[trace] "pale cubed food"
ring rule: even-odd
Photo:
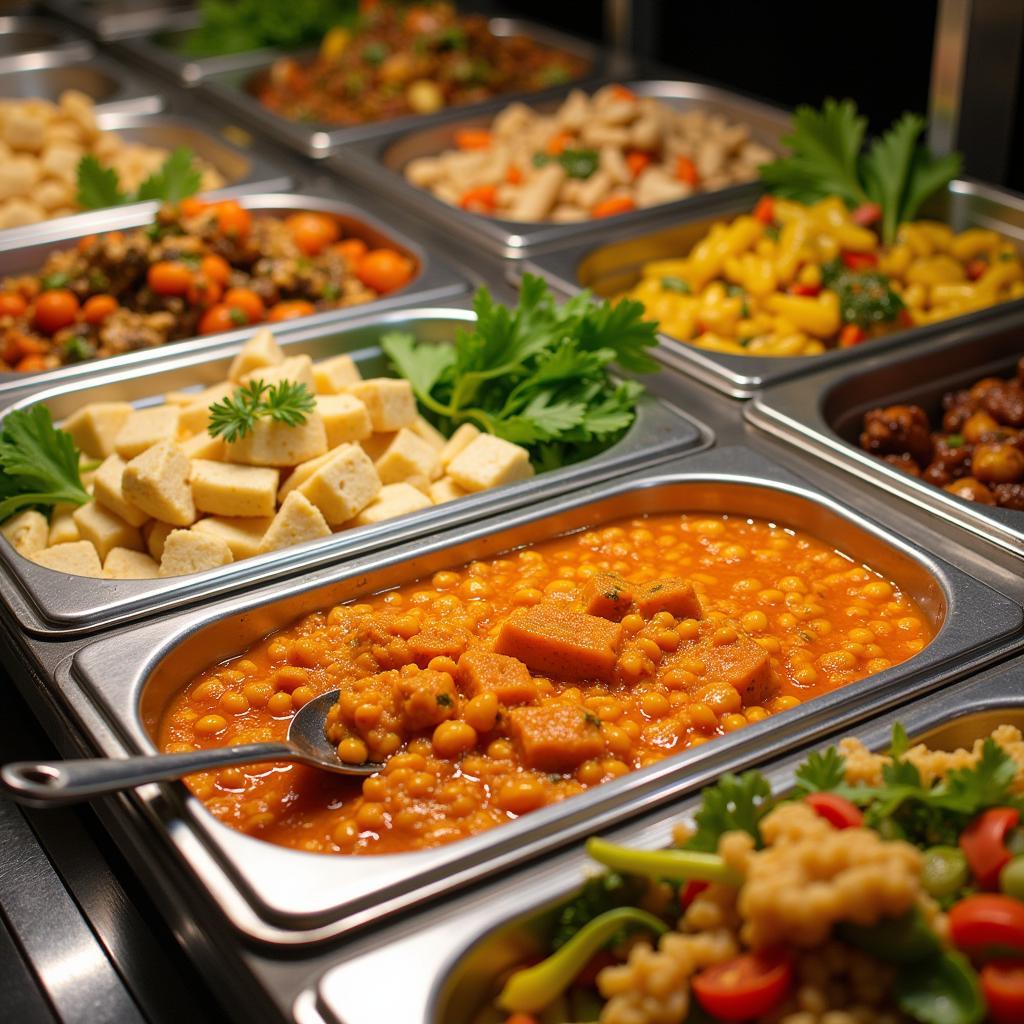
[[[224,383],[209,387],[197,395],[193,395],[190,404],[180,406],[179,423],[178,427],[180,435],[187,436],[206,434],[210,418],[210,406],[219,402],[232,395],[236,386],[229,383]]]
[[[527,478],[534,474],[526,449],[490,434],[479,434],[448,464],[447,473],[456,483],[470,491],[479,491]]]
[[[164,404],[182,406],[187,406],[196,401],[198,397],[198,393],[194,391],[172,391],[164,394],[163,397]]]
[[[438,475],[437,452],[432,446],[407,427],[398,431],[389,447],[377,460],[375,465],[383,485],[400,482],[414,476],[424,476],[428,478]]]
[[[219,567],[231,563],[233,558],[230,548],[224,540],[208,534],[199,533],[193,530],[175,529],[166,537],[159,568],[159,576],[164,577],[191,574]]]
[[[419,490],[407,483],[402,482],[383,486],[375,499],[355,517],[349,525],[355,527],[375,524],[398,516],[432,507],[432,501]]]
[[[53,546],[57,544],[72,542],[81,539],[78,527],[74,520],[73,515],[77,505],[63,503],[54,506],[51,511],[49,527],[48,545]]]
[[[257,380],[269,386],[285,380],[305,384],[311,393],[315,393],[315,385],[313,376],[312,361],[308,355],[303,354],[286,358],[278,365],[262,367],[242,375],[241,382],[246,383]]]
[[[181,412],[178,407],[166,405],[133,410],[116,436],[114,447],[118,455],[127,461],[161,441],[173,441],[177,438]]]
[[[269,329],[262,328],[246,342],[232,361],[228,373],[228,380],[235,382],[240,381],[245,374],[267,367],[279,365],[286,359]]]
[[[152,446],[128,462],[122,476],[122,488],[125,498],[153,518],[178,526],[189,526],[197,519],[197,512],[190,481],[192,462],[177,444],[168,440]]]
[[[481,435],[481,431],[474,424],[464,423],[458,427],[448,440],[442,449],[439,459],[441,466],[446,468],[453,459],[458,455],[475,439]]]
[[[372,461],[376,462],[386,451],[390,446],[397,435],[397,431],[388,432],[374,433],[359,442],[360,445]]]
[[[143,525],[152,515],[125,498],[123,490],[123,476],[126,463],[120,456],[115,453],[107,457],[95,473],[93,484],[94,499],[106,508],[119,516],[131,525],[138,527]]]
[[[405,427],[411,427],[416,421],[418,414],[414,395],[409,381],[389,378],[375,378],[358,382],[347,387],[347,392],[360,399],[368,409],[374,431],[381,432],[393,432]]]
[[[20,554],[28,557],[45,548],[49,541],[49,524],[45,516],[37,510],[26,509],[6,520],[0,528],[0,532]]]
[[[83,540],[74,542],[64,543],[44,549],[32,556],[32,561],[44,567],[74,575],[100,578],[104,572],[95,547],[88,541]]]
[[[213,437],[204,431],[179,442],[179,446],[189,459],[224,460],[226,455],[226,445],[222,437]]]
[[[161,560],[165,542],[168,535],[178,528],[173,525],[155,520],[152,520],[143,527],[143,535],[147,549],[152,557],[158,562]]]
[[[421,474],[417,474],[406,478],[403,482],[408,484],[414,487],[425,495],[429,497],[430,493],[431,481],[428,477]]]
[[[211,516],[199,520],[192,528],[193,531],[215,536],[227,543],[235,561],[254,556],[259,552],[261,541],[274,520],[274,517],[231,517]]]
[[[446,476],[430,484],[429,495],[434,504],[441,504],[467,495],[469,492],[450,477]]]
[[[447,442],[444,436],[431,424],[421,415],[418,415],[411,428],[418,436],[429,444],[440,453],[444,448]]]
[[[316,412],[323,422],[326,433],[328,448],[334,448],[344,443],[364,440],[370,436],[373,430],[368,410],[363,402],[351,394],[319,395],[316,399]]]
[[[238,465],[207,460],[193,460],[191,482],[194,501],[199,510],[213,514],[231,517],[255,517],[272,516],[275,511],[279,474],[276,469]]]
[[[274,518],[259,547],[259,552],[263,553],[292,546],[331,535],[331,529],[320,510],[314,505],[299,491],[293,491],[287,497]]]
[[[329,448],[324,422],[315,412],[307,415],[304,423],[294,426],[268,419],[261,419],[254,423],[252,429],[243,437],[226,445],[226,457],[229,461],[249,465],[287,467],[294,466],[325,453]]]
[[[311,476],[314,472],[334,458],[346,445],[341,445],[330,449],[324,454],[300,464],[294,468],[285,481],[280,484],[277,496],[278,503],[282,503],[288,494]]]
[[[92,544],[101,560],[115,547],[122,547],[140,551],[143,546],[139,529],[129,524],[112,512],[93,502],[80,507],[72,514],[82,539]]]
[[[112,579],[149,579],[156,578],[159,574],[159,567],[157,562],[146,553],[136,551],[120,547],[116,547],[110,551],[103,563],[103,576]]]
[[[353,359],[348,355],[343,354],[317,362],[313,367],[313,373],[317,394],[328,395],[341,393],[345,388],[361,380],[361,375]]]
[[[380,480],[375,467],[366,454],[357,444],[343,445],[335,455],[300,485],[297,490],[320,510],[328,524],[334,526],[344,524],[354,517],[375,498],[381,487]]]
[[[78,449],[92,459],[103,459],[113,453],[117,436],[134,410],[131,404],[124,402],[90,403],[77,411],[62,424],[62,429],[70,434]]]

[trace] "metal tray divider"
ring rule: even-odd
[[[58,67],[91,59],[96,50],[90,41],[80,36],[61,22],[30,14],[0,15],[0,35],[38,32],[52,37],[52,42],[41,42],[37,45],[30,44],[28,49],[0,56],[0,75],[22,71]]]

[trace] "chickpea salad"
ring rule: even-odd
[[[780,799],[759,772],[725,776],[705,793],[692,822],[678,825],[671,849],[651,851],[617,846],[594,837],[587,852],[608,871],[587,881],[574,898],[549,914],[544,957],[505,976],[494,1004],[475,1018],[476,1024],[704,1024],[747,1021],[759,1024],[981,1024],[1018,1024],[1024,1017],[1024,740],[1016,727],[1002,725],[968,749],[948,751],[911,744],[897,725],[887,754],[875,754],[853,738],[807,758],[797,771],[794,790]]]

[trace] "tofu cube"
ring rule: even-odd
[[[50,528],[45,516],[37,510],[26,509],[6,520],[0,528],[0,532],[10,543],[14,549],[24,556],[29,557],[43,550],[48,545]]]
[[[32,561],[47,568],[74,575],[98,578],[102,577],[103,569],[95,547],[87,540],[59,544],[45,549],[32,556]]]
[[[262,539],[273,521],[273,517],[237,517],[233,518],[216,516],[201,519],[193,525],[192,530],[198,532],[218,537],[227,543],[235,561],[254,556],[258,553]]]
[[[173,525],[156,520],[150,520],[143,528],[143,535],[147,549],[152,557],[158,562],[161,560],[165,542],[168,535],[177,528]]]
[[[364,403],[352,395],[346,394],[319,395],[316,400],[316,411],[323,422],[326,433],[328,448],[334,448],[344,443],[364,440],[372,434],[372,428],[369,413]]]
[[[581,600],[584,611],[588,614],[616,621],[620,621],[633,605],[633,588],[618,573],[606,572],[598,573],[586,581],[582,589]]]
[[[272,516],[275,512],[279,474],[276,469],[244,466],[207,460],[193,460],[191,478],[192,493],[197,510],[217,515],[232,517],[259,517]]]
[[[313,373],[317,395],[333,395],[342,393],[347,387],[360,381],[362,376],[351,356],[343,354],[320,361],[313,366]]]
[[[358,442],[372,461],[376,462],[386,451],[397,435],[397,431],[391,432],[373,433],[367,438]]]
[[[417,474],[406,478],[403,482],[415,488],[429,498],[430,494],[431,481],[425,476],[421,474]]]
[[[634,597],[637,612],[646,619],[650,619],[659,612],[665,611],[680,619],[692,618],[700,620],[702,613],[700,601],[691,583],[680,578],[673,577],[650,582],[639,589]]]
[[[259,554],[288,547],[331,535],[331,529],[320,510],[298,491],[293,491],[286,498],[259,545]]]
[[[438,454],[443,450],[447,442],[443,435],[421,415],[418,415],[414,423],[411,428],[418,436],[432,446]]]
[[[377,460],[375,464],[382,483],[387,484],[401,482],[412,476],[424,476],[429,479],[437,474],[437,453],[430,445],[410,429],[404,427],[398,431],[389,447]]]
[[[190,481],[192,463],[179,446],[171,441],[164,441],[151,447],[127,463],[122,476],[122,488],[126,499],[155,519],[178,526],[189,526],[196,520],[197,514]]]
[[[531,477],[533,470],[527,449],[488,434],[481,434],[469,443],[447,466],[447,473],[454,481],[467,490],[475,492]]]
[[[245,373],[240,379],[241,384],[258,380],[269,386],[287,380],[305,384],[312,395],[316,393],[312,367],[312,359],[307,355],[303,354],[298,356],[286,357],[279,365],[267,366]]]
[[[107,457],[97,470],[94,478],[93,495],[95,500],[133,526],[140,527],[152,516],[138,506],[133,504],[123,493],[123,475],[126,464],[120,456],[115,453]]]
[[[159,567],[156,561],[147,554],[123,548],[117,547],[110,551],[103,563],[103,576],[112,579],[152,579],[158,576]]]
[[[430,484],[428,495],[434,504],[441,504],[467,495],[469,492],[458,484],[447,475]]]
[[[237,386],[227,383],[213,386],[193,396],[191,403],[179,407],[179,437],[190,437],[198,435],[208,436],[207,429],[210,418],[210,407],[234,394]]]
[[[446,657],[457,660],[465,653],[472,637],[468,629],[446,619],[441,619],[428,623],[423,629],[408,640],[408,649],[413,659],[421,668],[425,668],[436,657]]]
[[[551,773],[573,772],[584,761],[602,756],[605,746],[600,719],[578,704],[556,700],[542,707],[518,707],[509,712],[509,733],[518,746],[525,766],[534,770]]]
[[[126,402],[90,403],[77,411],[62,424],[62,429],[69,433],[80,451],[92,459],[104,459],[115,451],[115,439],[134,410],[133,406]]]
[[[457,679],[465,695],[471,698],[483,693],[493,692],[501,704],[508,706],[532,702],[537,696],[537,687],[526,666],[518,659],[478,648],[462,654],[457,664]]]
[[[681,648],[689,656],[705,665],[703,677],[708,683],[725,684],[737,689],[744,704],[759,704],[773,695],[777,689],[769,654],[751,638],[743,633],[738,633],[736,639],[728,643],[717,642],[715,622],[702,622],[700,639]]]
[[[388,378],[374,378],[349,385],[345,390],[361,400],[368,409],[374,431],[379,432],[393,432],[405,427],[411,427],[416,421],[418,412],[410,381]]]
[[[217,537],[189,530],[175,529],[168,535],[165,542],[158,572],[160,577],[178,576],[204,571],[228,564],[233,561],[231,551],[226,542]]]
[[[279,365],[284,362],[285,357],[269,329],[263,327],[246,342],[230,364],[228,379],[233,382],[238,382],[247,374],[268,367]]]
[[[48,545],[52,546],[62,543],[70,543],[81,539],[79,529],[73,518],[73,513],[78,506],[70,504],[59,504],[54,506],[51,512],[49,528]]]
[[[398,516],[432,507],[432,503],[428,497],[408,483],[401,482],[383,486],[374,500],[368,505],[350,522],[350,527],[372,525]]]
[[[313,472],[296,490],[301,493],[320,510],[329,525],[334,526],[346,523],[359,513],[376,497],[381,488],[380,479],[372,462],[357,444],[342,445],[333,457]]]
[[[473,423],[465,423],[459,426],[444,445],[439,458],[442,467],[446,468],[456,456],[460,454],[472,441],[481,435],[481,431]]]
[[[142,539],[138,529],[93,501],[80,507],[72,514],[83,540],[90,542],[95,548],[100,560],[104,559],[114,547],[122,547],[134,550],[142,550]]]
[[[294,426],[268,419],[259,419],[248,434],[226,445],[226,457],[228,461],[247,465],[288,467],[297,465],[323,454],[328,450],[327,437],[323,421],[315,412],[307,415],[304,423]]]
[[[280,486],[277,494],[278,504],[282,503],[289,493],[312,476],[321,466],[325,465],[344,449],[345,444],[331,449],[322,455],[296,466]]]
[[[163,399],[163,403],[167,405],[188,406],[197,400],[197,393],[193,391],[172,391],[164,394]]]
[[[175,441],[178,435],[181,410],[175,406],[156,406],[132,411],[115,438],[114,447],[118,455],[127,461],[161,441]]]
[[[212,437],[204,431],[179,442],[178,445],[189,459],[200,459],[224,461],[226,457],[226,445],[222,437]]]

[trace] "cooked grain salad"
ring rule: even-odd
[[[591,839],[587,851],[610,872],[591,878],[573,898],[554,912],[538,961],[499,978],[500,994],[475,1024],[538,1024],[557,1021],[598,1021],[602,1024],[671,1024],[746,1021],[762,1024],[981,1024],[1017,1024],[1024,1019],[1024,797],[1024,741],[1019,730],[1005,724],[967,750],[944,751],[912,746],[897,725],[888,754],[874,754],[853,738],[807,759],[797,771],[794,790],[776,799],[761,774],[727,775],[706,792],[693,820],[679,825],[669,850],[637,850]]]
[[[664,513],[613,522],[442,571],[403,586],[304,616],[192,679],[164,711],[159,727],[160,749],[173,752],[282,738],[295,711],[319,693],[341,689],[328,721],[328,734],[345,761],[384,760],[384,770],[359,782],[292,765],[234,768],[192,776],[188,785],[220,821],[275,843],[320,853],[393,853],[439,846],[493,827],[897,665],[920,652],[933,636],[923,610],[894,583],[803,531],[740,516]]]

